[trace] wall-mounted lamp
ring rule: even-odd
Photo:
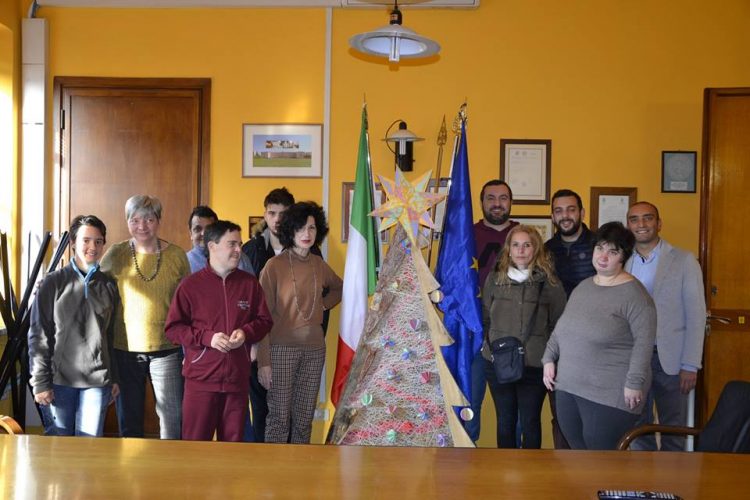
[[[411,29],[402,26],[402,15],[398,7],[397,0],[390,14],[390,24],[371,31],[359,34],[350,38],[349,43],[355,50],[377,56],[388,57],[390,62],[397,62],[402,58],[412,58],[429,57],[440,52],[440,44],[428,38],[419,35]]]
[[[407,125],[405,121],[399,119],[394,121],[387,129],[384,140],[390,149],[395,155],[395,161],[398,167],[403,171],[412,171],[414,162],[413,155],[413,142],[425,140],[407,129]],[[390,130],[398,123],[398,129],[389,135]],[[397,149],[391,147],[391,143],[397,143]]]

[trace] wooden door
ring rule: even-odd
[[[156,195],[164,205],[159,236],[184,248],[190,249],[186,218],[196,204],[208,201],[209,123],[210,79],[126,79],[57,77],[55,81],[56,122],[59,132],[59,157],[55,159],[60,169],[57,229],[66,229],[71,218],[79,214],[96,214],[107,224],[109,243],[128,238],[124,212],[125,201],[134,194]]]
[[[739,379],[750,380],[750,267],[747,262],[750,255],[750,231],[746,228],[750,217],[750,204],[746,201],[750,190],[750,95],[750,89],[706,89],[704,100],[703,179],[701,217],[701,262],[704,268],[708,313],[714,317],[727,318],[728,324],[713,320],[709,321],[710,329],[704,349],[704,368],[702,372],[702,389],[698,403],[700,422],[704,423],[713,411],[723,386],[729,381]]]
[[[57,178],[56,233],[66,229],[71,219],[80,214],[95,214],[107,224],[107,243],[111,244],[128,238],[124,209],[125,201],[134,194],[149,194],[159,198],[163,206],[159,236],[187,250],[190,246],[187,218],[195,204],[208,203],[210,79],[129,79],[58,77],[54,79],[56,112],[55,116],[57,135],[55,161],[59,174]],[[149,386],[146,407],[146,434],[158,436],[159,427],[154,408],[153,395]],[[117,434],[114,411],[110,411],[105,430],[107,434]]]

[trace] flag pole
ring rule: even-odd
[[[441,176],[441,169],[443,153],[443,148],[447,141],[447,131],[445,118],[444,114],[437,139],[438,150],[438,154],[436,170],[435,182],[433,186],[433,193],[436,194],[439,192]],[[433,228],[429,232],[429,246],[427,264],[430,268],[434,242],[434,235],[437,231]],[[431,218],[434,224],[437,209],[437,205],[433,205],[431,209]],[[441,203],[446,203],[445,201]]]
[[[366,96],[363,96],[363,107],[365,111],[366,120],[365,127],[365,136],[367,148],[367,166],[368,178],[371,186],[370,189],[370,206],[374,208],[378,207],[381,203],[375,204],[375,196],[377,195],[376,186],[372,170],[372,166],[370,150],[369,123],[369,116],[367,113],[367,109]],[[380,231],[380,221],[378,217],[374,217],[375,231],[375,236],[377,244],[376,248],[377,252],[375,266],[376,277],[378,275],[380,270],[383,251],[382,250],[382,241]]]

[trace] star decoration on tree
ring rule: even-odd
[[[429,171],[420,176],[413,184],[406,179],[401,170],[397,168],[396,172],[395,181],[379,176],[380,181],[386,193],[387,201],[369,215],[378,216],[382,218],[380,230],[385,230],[398,223],[403,226],[413,246],[416,245],[420,225],[434,229],[434,223],[429,213],[430,208],[441,201],[446,195],[426,192],[431,175]]]

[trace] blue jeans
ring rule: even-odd
[[[63,436],[77,436],[102,437],[107,408],[112,398],[112,391],[111,386],[88,388],[76,388],[67,386],[53,385],[54,398],[49,408],[54,435]]]
[[[481,409],[486,390],[485,361],[480,352],[475,357],[471,366],[471,408],[474,415],[472,419],[464,423],[465,429],[472,441],[477,442],[480,436]]]
[[[115,349],[115,359],[118,365],[120,380],[120,394],[116,400],[119,426],[121,437],[144,437],[144,409],[146,376],[150,378],[156,401],[156,412],[160,420],[160,439],[181,439],[181,422],[183,391],[183,378],[181,374],[183,355],[181,348],[147,353],[129,352]]]

